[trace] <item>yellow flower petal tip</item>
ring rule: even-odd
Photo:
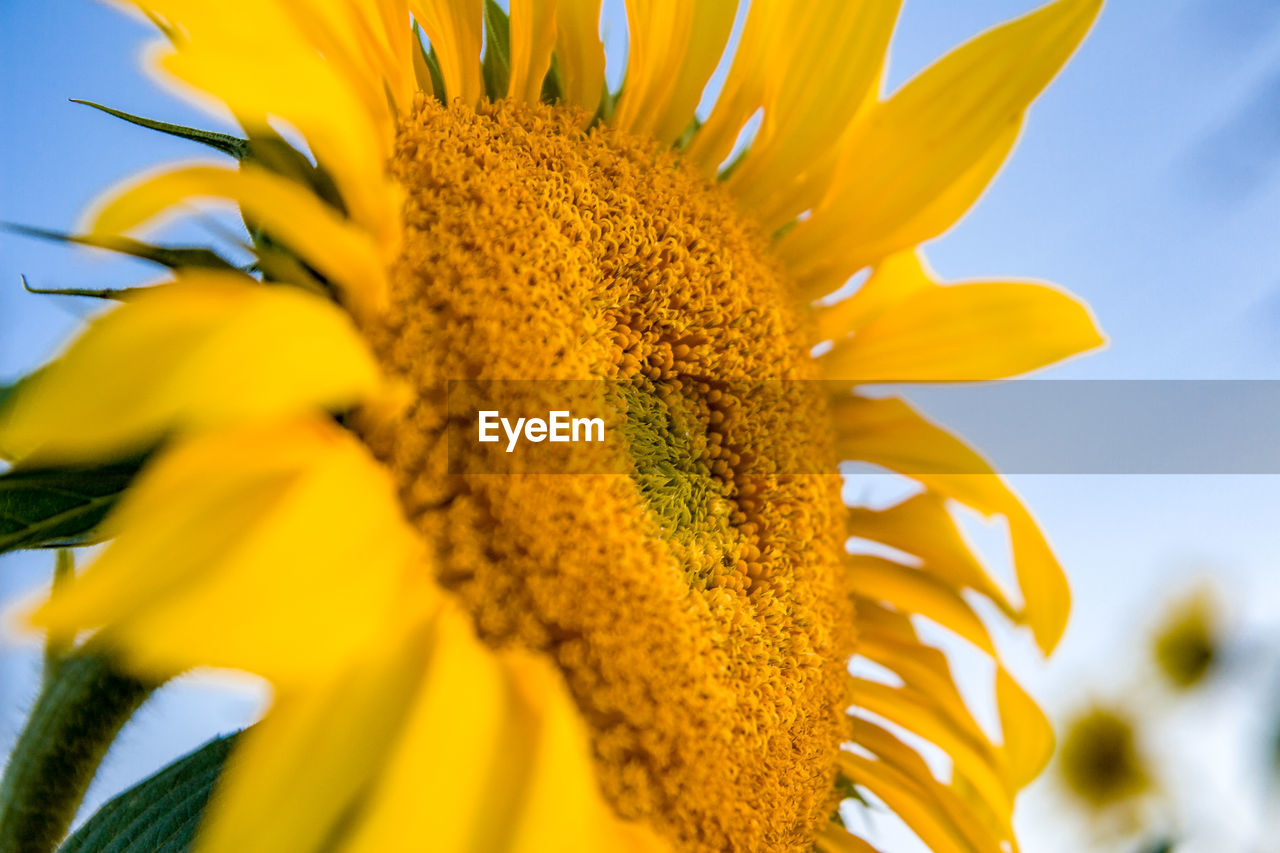
[[[860,383],[986,381],[1020,375],[1102,346],[1106,343],[1087,304],[1054,285],[1026,282],[967,282],[940,284],[915,252],[882,263],[856,295],[818,310],[821,333],[836,343],[822,360],[826,377]]]

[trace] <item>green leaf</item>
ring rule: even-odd
[[[183,853],[189,850],[201,815],[220,772],[235,742],[236,735],[213,739],[200,748],[177,760],[105,804],[60,847],[60,853]]]
[[[496,100],[506,97],[509,88],[510,72],[510,43],[509,18],[506,12],[493,0],[485,0],[484,15],[486,34],[486,44],[482,64],[482,71],[487,93],[491,99]]]
[[[204,268],[220,270],[234,270],[239,268],[210,249],[201,247],[160,247],[124,237],[108,236],[76,235],[19,224],[0,222],[0,228],[27,236],[58,242],[89,246],[131,256],[173,269],[184,268]],[[48,292],[29,288],[33,292]],[[68,291],[51,291],[57,293],[64,293]],[[99,291],[91,291],[94,295]]]
[[[197,129],[141,117],[85,100],[77,99],[68,99],[73,103],[86,105],[133,124],[170,135],[197,142],[239,159],[244,159],[248,150],[249,141],[230,135]]]
[[[94,530],[132,480],[141,464],[140,459],[93,469],[17,469],[0,476],[0,553],[24,548],[77,546],[92,542]]]

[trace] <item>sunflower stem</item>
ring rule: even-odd
[[[0,787],[0,853],[48,853],[55,849],[66,833],[99,764],[121,728],[156,686],[118,673],[104,657],[93,652],[66,656],[48,673],[29,718],[11,754]]]

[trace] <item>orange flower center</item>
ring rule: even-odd
[[[683,850],[805,849],[832,811],[835,758],[844,730],[842,680],[852,642],[850,609],[841,577],[841,505],[821,395],[803,380],[813,373],[788,286],[764,239],[723,192],[680,164],[679,156],[604,127],[582,132],[582,115],[566,109],[499,102],[476,111],[424,101],[402,126],[392,169],[407,193],[404,251],[393,273],[392,309],[365,330],[383,366],[417,391],[399,420],[363,430],[366,440],[397,476],[405,512],[427,541],[437,576],[469,607],[481,636],[496,646],[514,644],[539,650],[558,663],[592,733],[600,786],[621,816],[648,821]],[[580,474],[483,475],[480,446],[449,440],[448,380],[529,380],[510,392],[535,403],[540,393],[611,412],[619,426],[604,444],[571,446]]]

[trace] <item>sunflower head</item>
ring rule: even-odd
[[[1200,590],[1178,602],[1168,612],[1153,638],[1152,653],[1158,669],[1170,685],[1179,690],[1189,690],[1202,684],[1220,662],[1222,643],[1222,634],[1218,608],[1212,594],[1207,590]]]
[[[1148,766],[1138,744],[1138,732],[1128,715],[1122,711],[1100,706],[1083,712],[1067,723],[1058,761],[1061,777],[1073,795],[1091,808],[1102,809],[1126,803],[1147,792],[1151,784]]]
[[[1060,567],[1026,508],[981,457],[898,399],[856,393],[867,382],[988,380],[1024,373],[1102,342],[1087,308],[1058,288],[1030,281],[940,282],[917,249],[968,210],[1009,154],[1028,107],[1083,38],[1099,8],[1096,0],[1060,0],[972,40],[890,96],[878,91],[898,3],[751,4],[723,90],[711,111],[695,110],[731,36],[735,2],[628,1],[629,53],[624,86],[606,85],[598,2],[513,0],[509,12],[472,0],[265,0],[240,7],[251,27],[194,0],[137,2],[165,35],[153,58],[161,76],[231,109],[241,135],[216,136],[135,119],[237,156],[236,166],[180,166],[128,183],[93,208],[82,240],[168,263],[173,281],[131,294],[0,407],[0,444],[24,467],[83,471],[144,457],[100,532],[113,539],[97,562],[38,609],[32,623],[62,635],[86,628],[129,669],[156,677],[207,664],[259,673],[276,688],[274,707],[237,745],[202,824],[199,849],[388,850],[427,817],[421,847],[445,850],[867,850],[835,815],[846,795],[887,804],[935,851],[999,851],[1013,844],[1013,798],[1045,766],[1054,742],[1046,719],[1004,668],[975,595],[1051,651],[1064,629],[1070,599]],[[509,458],[474,440],[476,400],[495,389],[517,414],[566,409],[608,424],[606,441]],[[246,222],[249,268],[188,247],[150,247],[131,235],[155,218],[210,198],[232,203]],[[923,618],[974,644],[994,660],[1002,734],[990,737],[964,702],[942,650],[921,638]],[[991,578],[952,517],[959,505],[1008,521],[1018,590]],[[868,462],[915,480],[919,492],[890,508],[847,507],[841,498],[840,461]],[[922,737],[951,760],[936,770],[909,743]],[[871,540],[895,556],[854,555],[849,539]],[[855,655],[893,677],[851,676]],[[861,270],[870,274],[851,297],[830,296]]]

